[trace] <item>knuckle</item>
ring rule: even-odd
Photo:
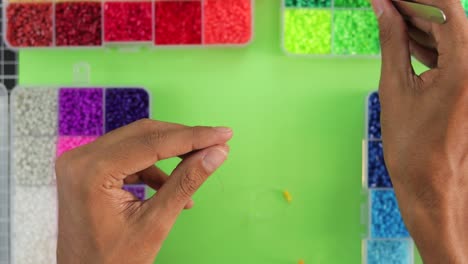
[[[200,136],[201,135],[201,131],[202,127],[200,126],[190,127],[191,131],[191,148],[193,149],[197,149],[198,147],[197,143],[196,145],[197,140]]]
[[[68,184],[77,185],[83,182],[81,172],[83,172],[83,168],[89,168],[91,163],[87,156],[77,156],[74,151],[70,151],[65,153],[56,159],[55,164],[55,171],[56,177],[58,184]],[[87,175],[86,171],[83,175]],[[76,174],[81,173],[78,175]]]
[[[160,129],[160,128],[153,126],[147,135],[143,137],[144,143],[143,141],[144,145],[145,145],[151,149],[154,149],[154,146],[158,145],[161,142],[165,141],[167,138],[167,134]]]
[[[386,23],[382,23],[380,26],[379,36],[380,38],[381,46],[383,47],[387,45],[391,41],[392,37],[392,28],[390,24]]]
[[[88,166],[92,172],[94,174],[98,175],[102,175],[106,174],[109,167],[106,160],[104,159],[98,159],[92,162],[88,162]]]
[[[392,41],[395,37],[399,37],[395,35],[398,34],[402,34],[402,36],[406,35],[407,36],[408,35],[408,31],[405,23],[403,19],[402,18],[397,16],[398,17],[392,17],[391,20],[393,22],[386,21],[382,21],[379,25],[379,35],[382,48],[383,47],[387,46],[392,43]]]
[[[203,176],[202,178],[203,173],[199,169],[195,168],[190,168],[192,169],[188,169],[184,170],[183,175],[180,181],[178,193],[181,199],[185,199],[189,198],[194,194],[201,184],[202,180],[203,182]]]

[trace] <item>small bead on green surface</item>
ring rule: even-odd
[[[286,0],[285,3],[286,7],[331,7],[331,0]],[[363,0],[359,0],[361,1]]]
[[[336,10],[334,14],[334,38],[333,53],[339,55],[378,55],[380,52],[379,38],[377,21],[373,12],[372,11],[354,10]]]
[[[334,5],[336,7],[340,7],[340,8],[344,7],[357,8],[368,8],[372,5],[370,5],[370,1],[366,0],[335,0]]]
[[[298,54],[331,54],[331,25],[332,19],[331,10],[296,9],[286,9],[284,15],[284,46],[287,52]]]

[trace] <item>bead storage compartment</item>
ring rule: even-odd
[[[362,262],[370,264],[397,263],[406,264],[410,264],[414,263],[414,244],[404,223],[400,212],[389,174],[385,164],[383,148],[381,137],[380,112],[380,104],[379,97],[377,92],[373,92],[366,98],[365,121],[365,139],[363,142],[363,179],[362,177],[363,188],[368,196],[367,205],[367,223],[368,227],[367,236],[362,242]]]
[[[282,41],[283,49],[287,54],[296,55],[361,56],[376,56],[380,54],[380,49],[378,28],[378,24],[369,2],[366,0],[282,0],[282,32],[283,37]]]
[[[4,9],[4,34],[6,43],[9,47],[18,49],[27,48],[94,48],[121,45],[164,47],[173,47],[196,46],[204,47],[215,46],[244,46],[250,43],[253,33],[253,18],[254,0],[8,0]]]
[[[282,45],[284,52],[290,55],[315,56],[347,56],[378,57],[380,54],[380,48],[378,28],[378,24],[370,4],[370,0],[282,0],[281,6],[282,22]],[[461,0],[465,12],[468,16],[468,0]]]
[[[8,172],[8,132],[8,93],[5,87],[0,84],[0,263],[5,264],[9,263],[8,254],[9,241],[8,238],[9,234],[8,230],[9,216],[9,211]]]
[[[10,105],[11,119],[10,123],[11,135],[11,152],[10,165],[11,169],[10,188],[10,263],[42,263],[46,264],[55,263],[57,235],[57,198],[54,167],[55,159],[67,151],[84,145],[94,141],[100,136],[108,132],[130,123],[150,116],[150,95],[145,89],[133,87],[16,87],[12,92]],[[146,185],[125,185],[124,189],[134,194],[137,199],[146,199]]]

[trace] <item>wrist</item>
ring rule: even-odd
[[[463,175],[463,170],[455,169],[447,170],[435,172],[434,170],[427,172],[430,177],[416,177],[416,179],[433,178],[430,182],[417,181],[421,185],[412,192],[407,191],[408,186],[396,186],[395,188],[402,201],[402,212],[407,226],[425,263],[468,263],[468,215],[468,193],[464,191],[464,186],[462,182],[467,175]],[[401,192],[401,188],[406,191]]]

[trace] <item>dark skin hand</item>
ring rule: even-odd
[[[372,0],[379,21],[382,51],[382,71],[379,91],[382,105],[382,133],[386,160],[405,222],[423,258],[426,263],[468,263],[468,54],[468,28],[467,21],[459,0],[418,0],[422,3],[438,6],[447,14],[448,22],[442,26],[415,19],[405,22],[389,0]],[[66,153],[57,160],[56,167],[59,202],[59,233],[57,255],[59,263],[152,263],[181,211],[192,206],[191,197],[202,184],[226,160],[229,149],[226,144],[232,136],[232,130],[224,128],[191,127],[148,120],[143,120],[108,134],[90,144]],[[137,201],[131,194],[120,189],[124,182],[142,181],[159,191],[155,196],[144,202]],[[179,155],[184,159],[169,177],[153,165],[158,161]],[[411,54],[431,69],[417,76],[411,64]]]
[[[226,160],[229,150],[227,143],[233,135],[230,128],[192,127],[149,120],[142,120],[105,135],[94,142],[65,153],[56,161],[56,167],[59,207],[59,232],[57,252],[58,264],[91,263],[105,264],[110,263],[153,263],[165,239],[182,210],[192,207],[193,203],[191,197],[215,170]],[[145,201],[139,201],[130,193],[122,190],[123,183],[141,181],[158,191],[156,195]],[[182,161],[169,177],[154,165],[157,161],[178,156],[182,157]]]
[[[418,0],[418,2],[441,8],[447,14],[447,24],[440,25],[416,19],[404,20],[389,0],[373,0],[373,6],[379,21],[382,55],[382,68],[379,92],[382,106],[381,119],[385,158],[399,203],[403,218],[420,252],[425,263],[468,263],[468,59],[468,21],[459,0]],[[430,69],[419,75],[415,74],[410,59],[411,54]]]

